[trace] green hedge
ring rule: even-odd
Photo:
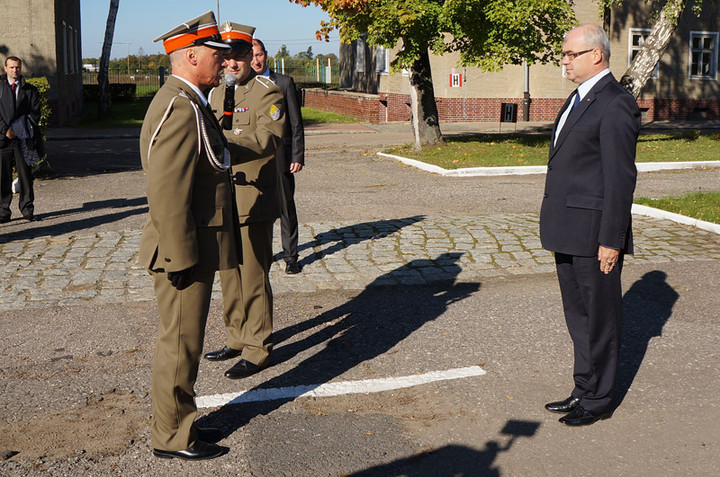
[[[42,138],[42,143],[43,145],[38,151],[42,158],[36,168],[40,167],[47,157],[44,146],[46,139],[46,135],[45,135],[52,111],[49,104],[49,98],[48,100],[50,86],[46,77],[34,77],[32,78],[25,78],[26,82],[36,87],[39,93],[41,105],[41,114],[39,123],[39,127]]]

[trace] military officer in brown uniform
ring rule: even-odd
[[[285,117],[283,109],[283,96],[281,90],[269,79],[257,76],[251,67],[253,27],[227,22],[220,29],[223,40],[233,48],[226,56],[225,82],[211,92],[210,104],[229,142],[240,147],[240,155],[233,154],[232,175],[240,224],[242,258],[238,269],[220,271],[224,305],[224,321],[228,334],[225,348],[205,354],[206,359],[220,361],[240,356],[240,360],[224,374],[228,378],[239,379],[256,373],[270,365],[273,302],[269,273],[272,262],[272,235],[274,222],[279,216],[279,174],[274,152],[282,140]],[[235,75],[236,85],[228,87],[228,74]]]
[[[154,41],[161,40],[171,60],[172,75],[154,97],[145,116],[140,139],[142,165],[146,173],[149,217],[141,238],[139,260],[153,276],[159,314],[159,328],[152,368],[152,413],[151,443],[155,456],[193,460],[213,458],[227,452],[226,448],[207,442],[219,437],[219,430],[199,429],[195,424],[196,410],[194,389],[201,353],[215,270],[236,269],[238,262],[237,238],[229,172],[230,159],[223,134],[207,105],[205,94],[214,86],[218,85],[227,47],[220,39],[214,15],[209,12],[179,26]]]

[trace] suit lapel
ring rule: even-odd
[[[595,100],[597,95],[613,78],[612,74],[608,74],[597,82],[568,116],[551,150],[550,160],[560,148],[574,125],[583,115]],[[551,138],[551,141],[554,136],[561,113],[556,121]],[[564,106],[563,111],[567,108],[573,95],[571,93]]]

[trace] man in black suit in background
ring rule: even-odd
[[[635,154],[640,122],[640,112],[633,96],[623,89],[609,71],[609,39],[598,25],[581,25],[568,32],[563,43],[562,65],[566,68],[567,78],[579,85],[566,102],[558,116],[552,133],[545,192],[540,215],[540,236],[543,247],[554,252],[566,321],[574,346],[574,388],[569,398],[544,405],[549,412],[567,413],[559,421],[570,426],[588,425],[612,415],[620,343],[622,312],[621,273],[624,253],[632,253],[631,209],[636,179]]]
[[[289,274],[298,274],[301,270],[298,261],[298,222],[296,208],[294,200],[295,182],[294,174],[300,171],[304,165],[304,132],[300,106],[294,81],[291,77],[277,73],[269,69],[267,65],[267,52],[262,41],[253,38],[253,59],[251,65],[258,75],[269,77],[282,90],[284,98],[284,109],[286,113],[286,119],[282,143],[275,153],[280,172],[281,234],[286,267],[285,271]]]

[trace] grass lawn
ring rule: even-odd
[[[141,126],[147,109],[151,101],[151,98],[140,98],[131,103],[113,102],[110,114],[101,120],[97,117],[97,103],[93,102],[86,102],[84,106],[83,116],[75,127],[90,128]],[[354,123],[362,120],[356,118],[333,113],[325,112],[303,107],[302,109],[303,123],[306,125],[310,124],[329,123]]]
[[[549,134],[481,134],[469,136],[449,138],[444,145],[426,148],[421,151],[413,151],[410,144],[393,148],[387,152],[432,164],[448,169],[489,166],[513,166],[546,165],[549,145]],[[703,136],[692,131],[682,134],[642,134],[638,140],[636,162],[706,161],[720,159],[720,139],[719,135]]]
[[[302,107],[301,110],[304,125],[327,123],[353,123],[362,122],[363,120],[354,117],[346,116],[340,114],[329,112],[320,111],[312,108]]]
[[[720,224],[720,192],[695,192],[684,196],[676,197],[668,197],[656,199],[641,197],[634,198],[635,203],[660,209],[705,221]]]
[[[113,102],[110,113],[107,117],[98,120],[97,109],[97,103],[93,102],[85,102],[81,120],[77,123],[76,127],[83,128],[95,128],[141,126],[146,112],[152,98],[140,98],[131,103],[121,102]]]

